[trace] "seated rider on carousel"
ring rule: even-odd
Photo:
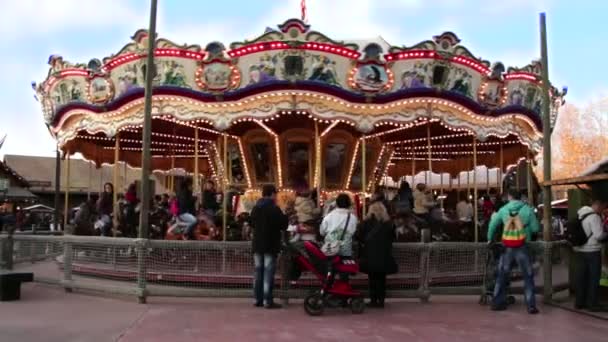
[[[182,181],[177,197],[177,205],[178,213],[177,218],[181,221],[187,224],[184,234],[184,239],[193,240],[195,239],[194,231],[198,223],[198,221],[195,215],[196,211],[196,200],[192,192],[192,185],[191,180],[186,178]]]
[[[312,241],[316,240],[317,232],[320,222],[321,208],[317,207],[314,200],[312,198],[312,192],[305,186],[301,186],[296,192],[296,197],[294,207],[295,221],[290,230],[293,234],[292,241]]]

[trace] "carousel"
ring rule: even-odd
[[[154,67],[151,145],[151,168],[166,175],[157,179],[168,194],[175,190],[174,170],[185,171],[193,180],[195,191],[200,193],[203,183],[210,179],[225,193],[232,191],[239,194],[228,206],[224,199],[224,223],[228,216],[250,210],[264,184],[275,184],[280,191],[279,198],[282,206],[293,198],[295,188],[304,185],[318,190],[320,202],[327,201],[342,191],[351,194],[363,212],[366,206],[359,205],[386,179],[399,180],[425,171],[441,175],[439,184],[428,184],[441,189],[461,188],[460,175],[483,165],[497,172],[495,187],[502,189],[502,171],[524,159],[534,162],[542,146],[540,61],[518,68],[479,58],[465,47],[454,33],[446,32],[411,46],[391,46],[381,39],[374,41],[338,41],[313,30],[301,20],[292,19],[254,39],[225,45],[217,41],[202,45],[179,45],[161,37],[155,40],[154,66],[146,65],[146,50],[151,38],[145,30],[138,30],[123,48],[108,57],[73,64],[56,55],[49,56],[49,74],[43,82],[33,85],[49,129],[66,159],[76,153],[98,165],[124,163],[139,168],[142,158],[142,130],[146,68]],[[551,87],[551,106],[554,119],[566,93]],[[127,184],[114,184],[118,190]]]

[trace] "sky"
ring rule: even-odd
[[[362,39],[381,36],[392,45],[409,46],[446,31],[455,32],[466,46],[477,56],[494,62],[501,61],[507,65],[522,67],[540,56],[539,24],[538,13],[547,12],[550,78],[556,87],[569,86],[567,101],[579,106],[608,93],[608,70],[604,69],[608,46],[605,42],[608,30],[605,24],[608,1],[594,0],[504,0],[498,1],[476,0],[307,0],[308,20],[313,30],[322,32],[334,39]],[[85,63],[94,58],[102,58],[117,52],[128,42],[135,30],[148,27],[149,0],[0,0],[0,43],[3,47],[0,58],[0,137],[8,135],[0,154],[16,154],[54,156],[55,144],[44,123],[39,105],[34,96],[30,83],[43,81],[48,73],[47,59],[52,54],[60,54],[68,61]],[[251,39],[263,33],[265,27],[275,27],[287,19],[300,16],[300,0],[159,0],[157,32],[160,36],[178,43],[198,44],[204,47],[210,41],[220,41],[227,45],[234,41]]]

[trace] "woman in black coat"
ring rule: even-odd
[[[385,207],[381,202],[375,202],[369,206],[367,215],[364,220],[360,225],[357,234],[357,238],[361,245],[360,252],[360,265],[362,272],[367,273],[369,281],[369,292],[371,301],[368,306],[383,308],[386,295],[386,276],[397,272],[397,265],[392,254],[392,244],[395,238],[394,224],[392,223]]]

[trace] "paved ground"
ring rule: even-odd
[[[67,342],[76,341],[293,341],[307,340],[326,341],[451,341],[552,341],[606,341],[608,337],[608,325],[606,321],[577,314],[555,307],[541,307],[542,314],[535,316],[526,315],[523,305],[515,305],[509,312],[494,313],[476,304],[476,299],[469,297],[434,297],[430,304],[422,304],[416,301],[393,302],[383,311],[369,311],[356,316],[344,311],[331,311],[321,318],[307,317],[300,304],[294,303],[287,309],[272,311],[251,307],[249,300],[230,300],[151,298],[149,305],[139,305],[130,298],[110,298],[79,293],[66,294],[62,289],[36,284],[23,285],[22,302],[0,303],[0,340],[4,342],[53,341]]]

